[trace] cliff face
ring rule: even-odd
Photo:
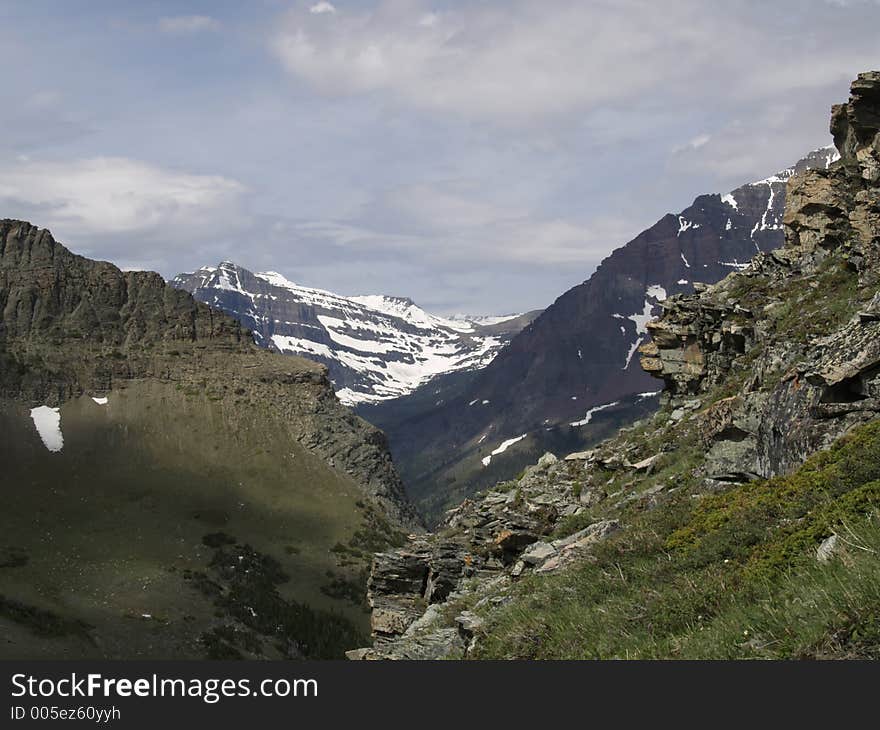
[[[196,385],[238,400],[252,399],[285,419],[297,440],[361,484],[394,520],[411,527],[418,523],[390,459],[383,434],[338,404],[323,366],[298,358],[280,358],[255,346],[249,333],[234,319],[194,300],[191,295],[167,285],[157,273],[123,272],[111,264],[74,255],[44,231],[22,221],[1,220],[0,233],[0,397],[55,406],[84,393],[104,393],[135,379],[156,379],[185,387]]]
[[[110,263],[90,261],[72,253],[52,239],[51,233],[21,221],[1,220],[0,229],[0,343],[6,361],[0,373],[3,396],[60,401],[87,388],[110,387],[114,377],[134,377],[147,371],[147,350],[176,342],[195,343],[217,349],[247,349],[245,334],[236,322],[196,303],[186,295],[168,288],[158,274],[142,272],[122,272]]]
[[[880,72],[870,72],[855,80],[849,102],[833,109],[831,128],[842,159],[826,169],[803,170],[787,183],[783,249],[759,252],[748,266],[712,286],[664,301],[662,318],[647,325],[653,341],[640,347],[643,369],[664,382],[660,412],[592,449],[559,459],[549,453],[517,480],[503,484],[449,512],[436,533],[413,541],[407,548],[375,556],[370,584],[374,647],[349,653],[350,658],[582,656],[791,656],[795,644],[802,656],[871,656],[877,644],[860,617],[872,600],[811,619],[811,635],[796,621],[779,626],[779,617],[750,607],[770,590],[770,606],[792,600],[793,586],[806,585],[805,596],[814,596],[823,577],[810,567],[816,554],[823,563],[843,542],[837,535],[867,521],[880,509],[877,425],[880,405]],[[827,602],[838,607],[848,599],[834,593],[865,574],[844,572],[857,561],[851,554],[840,562]],[[760,624],[768,634],[750,638]],[[707,637],[724,638],[716,646]]]

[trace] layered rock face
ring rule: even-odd
[[[111,264],[76,256],[54,240],[49,232],[22,221],[1,220],[0,231],[0,397],[26,403],[56,406],[84,393],[101,395],[136,379],[153,379],[185,387],[195,385],[241,401],[249,400],[283,418],[298,441],[362,485],[367,495],[377,500],[391,518],[410,528],[420,524],[406,497],[390,457],[383,434],[338,404],[323,366],[298,358],[282,358],[254,345],[251,335],[235,319],[194,301],[189,294],[166,285],[158,273],[123,272]]]
[[[466,495],[485,485],[478,462],[507,440],[528,433],[532,437],[492,462],[495,480],[515,475],[522,463],[510,455],[524,448],[531,448],[530,461],[556,445],[551,436],[571,442],[580,437],[584,447],[596,442],[586,415],[593,408],[614,404],[618,422],[632,421],[643,413],[639,401],[634,409],[621,402],[657,388],[638,365],[637,348],[649,340],[645,324],[660,312],[662,301],[677,294],[691,293],[702,284],[711,284],[746,266],[753,256],[775,250],[783,243],[782,221],[787,179],[807,169],[825,170],[837,156],[837,151],[827,147],[812,153],[792,167],[723,195],[702,195],[677,215],[669,214],[604,260],[589,280],[565,293],[506,346],[485,370],[477,372],[463,388],[459,384],[429,400],[432,408],[399,418],[394,400],[363,413],[388,433],[395,459],[414,498],[434,509],[442,500],[443,485],[454,482],[456,495]],[[547,436],[547,427],[563,432]],[[500,471],[505,460],[511,464],[506,472]]]
[[[548,573],[596,558],[596,545],[620,535],[625,549],[640,551],[639,516],[647,511],[673,510],[737,488],[738,483],[792,472],[811,456],[860,424],[880,418],[880,166],[880,72],[859,75],[848,103],[834,109],[831,128],[842,158],[828,168],[801,171],[788,182],[784,219],[785,245],[779,250],[759,253],[750,264],[712,287],[700,286],[694,294],[670,297],[663,305],[663,317],[647,325],[653,341],[641,347],[641,362],[647,373],[663,380],[662,406],[657,416],[627,428],[590,451],[571,454],[562,460],[548,453],[516,481],[504,483],[449,512],[436,533],[416,539],[404,549],[380,554],[374,559],[369,595],[373,611],[374,646],[348,653],[351,659],[469,657],[505,605],[515,600],[516,584],[523,575]],[[823,561],[834,546],[824,539],[810,548]],[[610,576],[617,571],[613,548],[607,569]]]
[[[662,319],[647,325],[653,341],[640,349],[644,369],[665,381],[664,397],[675,410],[690,398],[701,397],[723,385],[733,372],[743,383],[737,394],[708,413],[709,470],[720,478],[732,479],[785,473],[857,423],[878,416],[880,298],[870,295],[877,287],[880,258],[877,247],[880,230],[878,149],[880,74],[867,72],[854,81],[850,102],[833,109],[831,128],[842,158],[829,168],[808,170],[789,180],[784,218],[785,246],[776,252],[758,254],[746,270],[701,293],[667,301]],[[859,315],[846,322],[846,302],[863,299]]]

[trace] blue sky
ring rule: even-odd
[[[846,97],[849,80],[859,71],[880,67],[880,5],[870,0],[804,0],[703,2],[482,0],[432,3],[419,0],[252,0],[248,2],[4,0],[0,4],[0,69],[4,92],[0,112],[0,216],[28,218],[80,253],[170,275],[229,258],[251,269],[276,269],[295,281],[348,294],[385,293],[410,297],[437,312],[503,313],[545,306],[569,287],[587,278],[602,258],[669,211],[681,210],[700,192],[722,192],[786,166],[828,141],[829,106]]]

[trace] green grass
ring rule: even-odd
[[[690,486],[671,493],[661,508],[646,510],[631,506],[624,530],[595,548],[595,562],[583,561],[561,575],[531,576],[517,584],[511,604],[489,617],[487,632],[478,645],[479,658],[627,658],[874,657],[880,655],[880,522],[880,421],[857,428],[827,451],[817,454],[792,476],[735,486],[720,494],[700,495]],[[817,563],[814,552],[820,541],[835,532],[846,542],[844,553],[825,566]],[[684,488],[688,485],[686,470],[679,475]]]
[[[111,391],[109,405],[97,406],[87,396],[69,401],[61,408],[64,449],[53,455],[41,444],[25,407],[0,402],[0,455],[4,506],[0,513],[0,583],[6,603],[0,613],[1,657],[199,658],[222,649],[213,629],[230,623],[231,602],[218,609],[213,599],[190,587],[185,574],[208,573],[213,550],[244,543],[277,561],[289,579],[264,594],[267,611],[282,617],[289,630],[316,631],[316,636],[293,637],[309,656],[341,656],[340,646],[324,639],[328,633],[357,645],[368,630],[368,613],[343,594],[326,591],[328,569],[346,581],[360,580],[370,555],[349,556],[344,567],[330,547],[359,538],[372,545],[394,530],[372,517],[356,483],[298,445],[284,420],[258,408],[239,408],[232,394],[219,402],[203,394],[188,398],[172,384],[129,382],[125,389]],[[260,642],[268,656],[275,656],[274,639]],[[88,631],[55,629],[88,625]],[[215,637],[206,644],[199,636]]]

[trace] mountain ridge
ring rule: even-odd
[[[74,254],[55,241],[49,232],[22,221],[0,219],[0,289],[2,296],[0,394],[6,397],[57,404],[85,392],[101,393],[113,389],[115,382],[144,377],[174,378],[174,368],[192,368],[190,378],[198,372],[197,359],[217,353],[220,357],[242,355],[252,358],[266,383],[310,383],[330,390],[325,370],[311,361],[299,358],[285,362],[254,346],[249,333],[238,321],[193,300],[191,295],[168,286],[158,273],[133,271],[123,272],[109,262],[95,262]],[[376,474],[367,476],[367,482],[388,483],[380,489],[392,502],[407,503],[389,458],[382,459],[385,463]],[[384,449],[384,435],[339,407],[340,423],[362,433],[366,441]],[[193,346],[193,362],[166,352],[184,344]],[[329,414],[333,409],[327,397],[331,392],[320,396]],[[328,458],[345,459],[339,454],[328,453]]]
[[[167,285],[157,273],[129,272],[72,254],[45,230],[22,221],[0,220],[0,481],[6,503],[0,514],[0,656],[12,659],[35,658],[278,659],[337,658],[364,634],[366,621],[361,590],[370,551],[397,544],[422,527],[390,459],[384,435],[338,402],[322,364],[258,348],[242,324]]]
[[[773,250],[782,244],[782,220],[786,180],[808,167],[827,168],[838,152],[829,147],[817,149],[788,169],[724,194],[702,195],[678,214],[668,214],[603,260],[588,280],[564,293],[505,346],[494,360],[436,408],[400,418],[395,401],[359,408],[361,414],[387,432],[394,456],[412,497],[434,518],[451,502],[442,493],[453,483],[453,502],[474,489],[512,475],[546,450],[555,450],[560,439],[569,449],[578,438],[586,448],[595,438],[596,423],[615,418],[618,425],[644,414],[644,402],[634,400],[637,395],[657,389],[634,360],[638,347],[647,340],[646,324],[670,295],[690,292],[744,267],[756,252]],[[483,474],[482,459],[504,442],[527,433],[531,435],[492,463],[492,474]],[[593,422],[585,423],[589,411],[604,407]]]

